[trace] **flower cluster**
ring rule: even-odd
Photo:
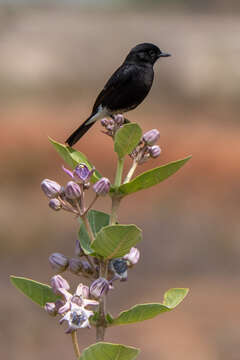
[[[79,240],[77,238],[75,246],[75,253],[78,258],[69,258],[62,254],[57,252],[53,253],[49,256],[49,260],[51,267],[55,270],[57,274],[61,273],[67,270],[76,275],[85,277],[86,278],[95,279],[99,280],[99,259],[95,257],[92,257],[92,261],[90,262],[90,257],[86,256],[82,248],[81,248]],[[108,279],[110,287],[114,280],[126,281],[128,276],[127,270],[137,264],[139,260],[140,256],[140,252],[136,247],[132,247],[129,253],[122,258],[118,258],[114,259],[109,262],[109,275]],[[106,282],[105,285],[106,288]]]
[[[138,165],[140,165],[144,163],[150,158],[157,158],[161,153],[161,148],[157,145],[155,145],[161,135],[157,129],[152,129],[144,134],[140,142],[137,147],[133,150],[132,154],[130,155]]]
[[[110,119],[104,118],[101,120],[101,125],[105,128],[105,132],[104,130],[103,133],[113,138],[114,138],[115,135],[118,129],[122,127],[125,124],[129,122],[128,120],[123,117],[123,115],[119,114],[114,116]]]
[[[63,167],[64,172],[71,177],[71,181],[67,182],[66,186],[64,187],[54,181],[48,179],[42,180],[41,187],[44,193],[49,199],[49,205],[53,210],[58,211],[62,209],[73,213],[82,216],[88,209],[85,208],[84,199],[84,194],[85,190],[89,189],[91,185],[90,180],[94,173],[95,169],[89,170],[85,164],[81,163],[72,171]],[[96,195],[94,201],[95,201],[98,196],[103,196],[107,194],[110,190],[110,181],[106,178],[103,177],[94,184],[92,188]],[[91,206],[94,204],[92,202]]]
[[[90,327],[89,318],[94,315],[93,311],[86,309],[87,306],[91,305],[98,306],[99,302],[95,300],[89,299],[89,287],[84,285],[80,283],[77,288],[74,294],[72,294],[68,291],[70,287],[68,283],[64,278],[59,275],[55,275],[51,280],[51,285],[53,292],[57,295],[61,297],[61,299],[54,302],[49,302],[45,304],[45,309],[49,315],[53,316],[60,315],[63,317],[59,321],[61,325],[65,320],[68,324],[68,327],[65,333],[71,333],[79,328],[83,328]]]

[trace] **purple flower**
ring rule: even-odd
[[[61,210],[62,206],[61,202],[57,199],[51,199],[49,202],[49,206],[52,210],[57,211]]]
[[[56,308],[55,303],[47,302],[44,307],[45,311],[51,316],[55,316],[57,315],[57,311]]]
[[[96,182],[93,186],[93,190],[95,191],[97,195],[105,196],[110,190],[110,182],[108,178],[102,177],[101,179]]]
[[[54,198],[58,196],[61,189],[61,185],[54,181],[48,179],[44,179],[41,183],[41,188],[45,195],[49,198]]]
[[[110,269],[112,270],[116,277],[120,279],[120,281],[126,281],[128,276],[127,270],[128,268],[127,264],[127,260],[126,260],[122,258],[115,258],[117,259],[113,259],[110,263]]]
[[[77,181],[84,182],[88,182],[93,174],[95,170],[94,168],[90,170],[88,168],[84,163],[80,163],[82,164],[77,165],[73,172],[75,180]]]
[[[60,275],[56,275],[52,277],[50,282],[51,284],[52,289],[54,293],[58,295],[60,294],[58,290],[61,288],[68,290],[70,289],[70,287],[67,281]]]
[[[79,259],[71,258],[69,262],[69,269],[72,273],[77,274],[79,274],[82,270],[82,261]]]
[[[132,265],[138,264],[137,263],[139,260],[140,256],[140,252],[137,248],[133,247],[132,247],[129,253],[124,256],[124,259],[128,261],[126,262],[129,262],[130,267]]]
[[[147,132],[143,135],[142,139],[146,144],[150,145],[154,145],[158,139],[159,139],[160,135],[159,131],[157,129],[153,129]]]
[[[157,158],[161,153],[161,149],[158,145],[154,145],[154,146],[149,147],[149,152],[151,157],[153,158]]]
[[[49,256],[49,261],[52,267],[59,272],[61,272],[65,271],[68,266],[69,262],[67,257],[60,253],[54,253]]]
[[[85,309],[86,306],[91,305],[95,306],[99,304],[97,301],[88,299],[89,291],[88,287],[83,285],[84,284],[79,284],[76,291],[73,295],[65,289],[59,289],[60,292],[65,303],[58,311],[59,314],[64,315],[60,320],[61,325],[64,321],[68,321],[68,328],[65,333],[71,333],[79,328],[83,328],[90,327],[89,318],[94,315],[93,311]]]
[[[66,186],[65,191],[65,193],[66,197],[72,200],[74,200],[80,198],[81,194],[81,190],[78,184],[73,181],[69,181]]]
[[[102,297],[103,296],[108,293],[109,289],[109,283],[105,278],[101,277],[100,277],[93,282],[90,287],[90,293],[93,297],[98,298]]]

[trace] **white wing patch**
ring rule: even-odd
[[[101,119],[105,116],[109,115],[109,114],[106,108],[103,108],[102,105],[99,105],[98,109],[96,114],[91,117],[86,123],[86,125],[88,125],[95,122],[100,119]]]

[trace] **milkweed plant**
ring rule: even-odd
[[[78,237],[74,245],[75,257],[70,259],[63,254],[56,252],[50,255],[49,262],[55,274],[50,278],[50,286],[27,278],[11,276],[11,283],[38,305],[48,314],[57,319],[56,325],[64,323],[65,332],[70,335],[76,359],[82,360],[135,360],[139,353],[139,349],[129,346],[105,342],[106,330],[110,331],[113,326],[126,325],[151,319],[162,313],[170,311],[180,304],[189,291],[185,288],[173,288],[165,292],[162,303],[154,303],[138,304],[114,316],[108,312],[106,298],[110,298],[117,281],[127,281],[129,270],[133,271],[140,259],[140,252],[137,246],[142,239],[142,230],[134,224],[121,224],[117,214],[121,202],[130,195],[158,184],[175,173],[189,160],[190,156],[183,159],[165,164],[142,173],[134,178],[134,173],[137,167],[152,159],[158,158],[161,152],[160,147],[156,144],[159,138],[159,131],[155,129],[149,131],[142,135],[142,131],[137,123],[126,123],[122,115],[116,115],[112,120],[104,119],[100,122],[104,128],[102,132],[113,139],[117,160],[116,174],[114,183],[100,174],[83,153],[50,139],[52,145],[67,164],[61,168],[66,174],[66,183],[64,187],[55,181],[46,179],[41,182],[41,189],[47,198],[49,207],[54,211],[65,211],[76,218],[76,226],[79,227]],[[96,330],[96,343],[84,349],[78,343],[78,332],[93,326]],[[97,211],[93,208],[96,201],[100,202],[102,198],[107,196],[111,198],[111,208],[109,213]],[[64,277],[64,271],[70,271],[73,276],[78,276],[81,280],[76,289],[70,289],[70,285]],[[123,179],[124,161],[126,156],[130,156],[132,161],[131,166]],[[86,204],[86,192],[93,192],[92,201]]]

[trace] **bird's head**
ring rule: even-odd
[[[142,43],[140,44],[139,44],[133,48],[131,50],[127,56],[126,60],[124,61],[131,62],[142,63],[151,64],[153,65],[159,58],[171,56],[171,55],[160,50],[156,45],[149,43]]]

